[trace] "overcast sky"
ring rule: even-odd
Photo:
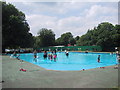
[[[103,22],[109,22],[115,25],[116,24],[118,23],[118,3],[116,2],[16,2],[6,1],[12,4],[26,15],[26,19],[30,27],[30,32],[35,36],[37,36],[37,32],[42,28],[52,29],[56,36],[56,38],[60,37],[60,35],[66,32],[71,32],[74,36],[80,36],[86,33],[88,29],[92,29],[93,28],[99,24]]]

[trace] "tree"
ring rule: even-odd
[[[63,33],[60,38],[59,38],[56,40],[57,44],[62,45],[68,46],[67,45],[69,44],[74,45],[76,43],[75,39],[74,39],[72,34],[70,33],[72,32],[66,32],[68,33]]]
[[[34,36],[34,48],[40,48],[41,44],[40,39],[38,36]]]
[[[60,36],[59,39],[58,37],[55,41],[56,45],[62,45]]]
[[[70,38],[69,40],[71,45],[77,44],[76,43],[76,42],[74,38]]]
[[[78,41],[80,37],[78,35],[77,37],[76,35],[75,40]]]
[[[115,28],[114,32],[110,33],[112,34],[112,36],[114,43],[115,48],[116,47],[120,47],[120,25],[115,25],[115,26],[114,30]]]
[[[50,29],[43,28],[39,30],[41,31],[38,32],[38,36],[40,40],[40,44],[41,42],[40,46],[44,47],[51,46],[55,45],[55,36],[54,32]]]
[[[120,47],[120,27],[119,25],[115,25],[115,26],[108,22],[104,22],[100,24],[99,23],[98,27],[93,28],[95,29],[89,30],[88,31],[84,36],[83,34],[77,42],[77,45],[87,46],[87,45],[89,46],[94,45],[98,45],[102,47],[104,51],[113,51],[114,49],[114,47]]]
[[[2,45],[3,49],[10,47],[8,48],[14,48],[23,47],[21,48],[32,47],[33,45],[33,37],[31,33],[29,33],[29,31],[30,29],[28,24],[25,19],[25,14],[20,11],[11,4],[6,4],[6,2],[1,2],[2,4],[2,18],[3,16],[2,21]]]
[[[61,43],[66,46],[69,44],[70,44],[70,38],[73,38],[72,34],[69,32],[62,34],[61,37]]]

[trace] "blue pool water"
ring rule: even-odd
[[[53,70],[58,70],[62,71],[71,70],[75,70],[90,69],[100,67],[108,66],[117,64],[116,56],[115,54],[111,55],[108,53],[85,53],[73,52],[69,52],[69,56],[67,57],[64,52],[57,52],[57,57],[56,62],[52,61],[47,58],[46,61],[43,57],[43,53],[37,53],[38,58],[36,59],[34,59],[33,54],[33,53],[24,54],[20,54],[20,59],[24,60],[25,61],[29,62],[44,68],[46,69]],[[100,55],[100,63],[97,62],[98,55]]]

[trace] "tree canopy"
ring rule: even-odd
[[[11,4],[6,4],[6,2],[2,2],[0,0],[0,3],[2,3],[2,48],[4,49],[9,47],[10,48],[16,48],[20,47],[24,48],[33,47],[39,48],[40,47],[46,47],[56,45],[62,45],[66,46],[69,44],[73,45],[75,44],[79,46],[91,46],[95,45],[100,46],[103,48],[103,51],[113,51],[115,47],[120,47],[120,25],[114,25],[108,22],[104,22],[99,24],[98,26],[93,28],[94,29],[88,30],[88,32],[87,33],[81,36],[77,36],[74,38],[71,32],[67,32],[62,34],[61,37],[60,37],[55,40],[55,36],[54,32],[50,29],[44,28],[40,29],[38,33],[38,36],[34,36],[29,32],[30,30],[29,24],[27,22],[25,18],[25,14],[17,9],[16,7]]]
[[[33,45],[33,37],[31,33],[29,33],[29,31],[30,29],[28,24],[26,20],[25,19],[25,14],[17,9],[16,7],[11,4],[6,4],[6,2],[1,2],[2,4],[2,43],[3,49],[6,48],[14,48],[21,47],[23,48],[28,47],[32,47]]]
[[[38,42],[39,44],[38,45],[42,47],[52,46],[55,45],[55,36],[54,32],[50,29],[43,28],[39,30],[38,35]]]
[[[59,37],[56,41],[57,45],[63,45],[67,46],[69,44],[74,45],[76,43],[75,39],[74,39],[72,34],[70,33],[72,32],[66,32],[68,33],[63,33],[60,38]]]
[[[87,30],[89,31],[84,35],[81,36],[77,43],[77,45],[83,46],[87,46],[88,44],[88,46],[97,45],[102,47],[104,51],[110,51],[114,50],[114,47],[116,47],[120,46],[120,32],[119,28],[120,30],[120,25],[115,25],[115,26],[108,22],[104,22],[98,25],[98,26],[91,30]]]

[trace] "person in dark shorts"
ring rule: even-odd
[[[68,50],[66,53],[67,58],[69,55]]]
[[[98,55],[98,64],[100,61],[100,55]]]
[[[45,60],[47,57],[47,51],[44,51],[44,55],[43,56]]]
[[[36,50],[32,53],[34,54],[34,58],[37,58],[37,51]]]

